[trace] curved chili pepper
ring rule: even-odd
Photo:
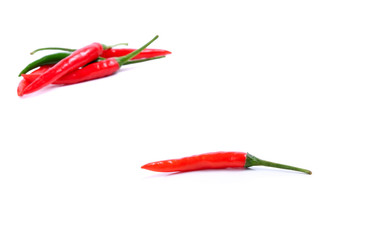
[[[17,88],[17,94],[20,95],[24,88],[30,84],[36,79],[43,73],[53,66],[53,64],[47,64],[41,66],[37,69],[32,72],[33,73],[27,74],[22,74],[23,79],[20,82]],[[31,76],[33,77],[28,77]]]
[[[17,92],[18,96],[22,96],[24,88],[25,88],[32,83],[32,81],[24,77],[23,78],[18,85],[17,90]]]
[[[84,67],[67,74],[63,76],[59,79],[52,83],[55,84],[72,84],[90,80],[99,78],[114,74],[118,69],[119,71],[120,66],[152,60],[164,57],[163,56],[152,58],[137,60],[130,61],[130,59],[140,52],[158,38],[158,35],[142,47],[131,53],[125,56],[118,58],[109,58],[98,62],[92,63]],[[26,75],[22,75],[26,81],[31,81],[35,80],[38,76],[38,74],[28,74]]]
[[[90,80],[108,76],[114,74],[118,69],[119,71],[120,66],[118,62],[115,58],[110,58],[94,63],[90,64],[83,68],[77,70],[66,75],[61,79],[56,80],[53,84],[70,84],[77,83]]]
[[[38,59],[32,62],[25,67],[19,74],[19,76],[20,76],[37,67],[44,65],[50,64],[54,64],[65,58],[71,54],[69,53],[54,53],[56,54],[51,54]]]
[[[121,57],[126,55],[136,50],[137,49],[126,48],[116,49],[111,47],[105,49],[101,55],[101,57],[106,58],[117,57]],[[148,58],[160,56],[164,56],[170,54],[171,54],[171,52],[166,50],[158,49],[144,49],[141,53],[134,57],[133,60],[138,59]],[[34,51],[30,53],[33,54],[39,51],[46,50],[60,50],[65,51],[72,52],[76,49],[65,48],[55,47],[48,47],[46,48],[41,48],[34,50]]]
[[[39,75],[45,72],[49,69],[55,65],[53,64],[47,64],[43,65],[31,72],[31,74],[37,74]]]
[[[94,60],[98,58],[103,51],[106,46],[99,43],[93,43],[73,52],[71,55],[65,58],[59,62],[47,71],[41,75],[34,81],[29,85],[19,92],[19,96],[20,96],[34,92],[46,86],[55,81],[64,75],[81,67]]]
[[[162,172],[178,172],[199,170],[208,169],[236,168],[248,168],[252,166],[265,166],[284,169],[292,170],[302,172],[308,174],[312,174],[312,172],[308,170],[287,165],[280,164],[262,160],[248,153],[240,152],[216,152],[212,153],[209,153],[191,156],[189,157],[154,162],[143,165],[141,168],[153,171]]]

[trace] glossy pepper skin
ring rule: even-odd
[[[118,58],[110,58],[100,61],[89,64],[86,66],[71,72],[51,83],[56,84],[72,84],[86,81],[107,76],[111,75],[118,71],[122,65],[125,65],[138,62],[143,62],[149,60],[161,58],[162,57],[158,57],[149,59],[136,60],[130,61],[132,58],[138,54],[145,48],[158,38],[156,35],[153,39],[140,48],[125,56]],[[37,74],[32,74],[27,75],[21,75],[25,78],[21,82],[23,87],[24,84],[23,81],[32,83],[35,79],[35,75],[37,77],[35,81],[38,79]],[[17,92],[22,91],[18,90]],[[45,71],[48,72],[49,70]]]
[[[116,58],[109,58],[98,62],[92,63],[88,65],[69,74],[60,81],[58,80],[53,83],[57,84],[71,84],[90,80],[102,77],[105,77],[113,74],[120,69],[121,66],[126,64],[154,41],[158,38],[158,35],[140,48],[124,56]]]
[[[182,158],[163,161],[152,162],[142,166],[143,169],[160,172],[190,171],[208,169],[217,169],[235,167],[243,167],[245,163],[246,153],[238,152],[216,152],[214,153],[209,153],[191,156]]]
[[[38,59],[32,62],[25,67],[19,74],[19,76],[28,72],[31,70],[36,68],[40,66],[51,64],[55,64],[59,62],[61,60],[69,56],[71,54],[69,53],[54,53],[56,54],[51,54]]]
[[[76,70],[65,75],[59,79],[52,83],[53,84],[62,85],[66,85],[78,83],[95,79],[103,77],[108,76],[116,72],[120,67],[117,61],[113,59],[108,59],[95,63],[90,64],[83,68]],[[22,86],[26,86],[34,81],[42,74],[43,69],[40,69],[41,73],[22,74],[23,80],[20,82],[23,83],[19,85],[19,90]]]
[[[154,162],[143,165],[141,168],[153,171],[160,172],[179,172],[200,170],[209,169],[236,168],[247,168],[253,166],[265,166],[290,170],[297,171],[309,174],[312,174],[312,172],[308,170],[287,165],[262,160],[248,153],[240,152],[215,152],[213,153],[208,153],[181,158]]]
[[[34,81],[42,74],[47,71],[47,70],[53,66],[53,64],[47,64],[41,66],[30,74],[22,74],[23,79],[20,82],[17,89],[17,93],[20,97],[20,95],[25,87],[32,83]]]
[[[74,71],[65,75],[59,79],[52,83],[53,84],[65,85],[78,83],[95,79],[104,77],[113,74],[117,71],[113,65],[112,59],[104,61],[104,63],[99,62],[90,64],[83,68]],[[24,84],[28,85],[33,81],[41,74],[49,68],[44,66],[51,66],[49,65],[41,66],[41,67],[35,71],[29,74],[22,74]],[[133,60],[123,63],[123,65],[127,65],[132,64],[144,62],[152,60],[159,59],[166,56],[158,56],[160,57],[149,58],[145,59]],[[112,63],[107,62],[109,61]]]
[[[72,72],[64,76],[60,79],[56,80],[53,84],[72,84],[86,81],[99,78],[108,76],[113,74],[120,69],[120,66],[118,62],[115,58],[110,58],[94,63],[92,63],[82,68]]]
[[[41,75],[34,81],[22,90],[18,92],[19,96],[37,91],[55,81],[68,73],[77,69],[81,67],[98,58],[102,53],[104,49],[103,45],[99,43],[93,43],[89,45],[75,51],[73,53],[56,64]]]

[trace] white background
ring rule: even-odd
[[[340,239],[372,239],[372,159],[373,128],[372,124],[373,6],[371,1],[265,1],[65,1],[57,3],[37,0],[18,2],[1,1],[1,21],[0,152],[0,239],[80,239]],[[139,47],[157,34],[161,37],[150,47],[171,50],[173,54],[161,60],[123,67],[115,76],[72,86],[49,88],[22,98],[17,97],[18,73],[25,65],[47,53],[27,54],[35,48],[53,46],[76,48],[95,42],[110,44],[129,41],[130,47]],[[216,170],[171,174],[151,172],[140,168],[144,163],[215,151],[247,151],[260,158],[310,169],[313,175],[253,166],[251,170]]]

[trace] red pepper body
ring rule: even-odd
[[[58,79],[70,72],[75,70],[81,67],[98,58],[102,54],[103,50],[103,46],[99,43],[94,43],[82,48],[75,51],[69,56],[63,59],[45,72],[41,75],[34,81],[19,92],[19,96],[30,93],[34,92],[48,85],[49,84],[54,82]]]
[[[62,85],[73,84],[82,82],[99,78],[108,76],[113,74],[120,69],[120,65],[115,58],[109,58],[98,62],[92,63],[84,67],[69,73],[52,83],[53,84],[58,84]],[[47,68],[44,68],[35,73],[27,74],[22,74],[22,76],[26,81],[30,83],[36,80],[43,72],[47,70]]]
[[[33,71],[29,74],[22,74],[23,79],[20,82],[17,89],[17,93],[20,97],[21,96],[23,89],[34,81],[43,73],[53,66],[54,65],[42,65],[37,69]]]
[[[22,75],[23,77],[23,78],[18,85],[17,90],[17,92],[18,96],[22,96],[23,94],[23,90],[30,84],[35,80],[35,77],[34,76],[38,77],[40,75],[38,74],[33,74],[33,75],[32,78],[26,77],[24,76],[23,76],[24,74]],[[32,74],[28,74],[31,75],[32,75]]]
[[[92,63],[82,68],[72,72],[53,82],[53,84],[72,84],[86,81],[99,78],[108,76],[113,74],[120,69],[120,65],[119,64],[116,60],[115,58],[109,58],[98,62]]]
[[[139,59],[156,57],[160,56],[164,56],[171,53],[170,51],[159,49],[144,49],[144,50],[139,53],[139,54],[132,58],[132,60]],[[120,49],[110,48],[108,49],[103,51],[103,52],[101,55],[101,57],[105,58],[118,57],[126,56],[128,54],[136,50],[137,49],[128,49],[124,48]]]
[[[177,159],[153,162],[142,166],[143,169],[160,172],[192,171],[195,170],[210,169],[233,168],[244,168],[246,159],[246,153],[242,152],[217,152],[213,153],[209,153],[203,154]]]
[[[46,64],[48,65],[43,65],[31,72],[30,74],[39,74],[39,75],[45,72],[49,69],[55,65],[53,64]]]

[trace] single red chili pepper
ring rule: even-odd
[[[308,174],[312,174],[312,172],[308,170],[287,165],[280,164],[262,160],[248,153],[240,152],[216,152],[212,153],[209,153],[191,156],[189,157],[154,162],[143,165],[141,168],[153,171],[162,172],[178,172],[199,170],[208,169],[236,168],[247,168],[253,166],[266,166],[271,167],[291,170],[303,172]]]
[[[140,48],[127,55],[123,57],[117,58],[110,58],[97,62],[89,64],[82,68],[78,69],[63,76],[59,79],[52,83],[55,84],[72,84],[90,80],[107,76],[111,75],[117,71],[122,65],[147,61],[149,60],[161,58],[163,56],[147,59],[137,60],[130,62],[129,60],[131,59],[139,53],[145,48],[158,38],[156,35],[152,40]],[[29,81],[33,81],[38,74],[29,74],[27,75],[21,75]]]

